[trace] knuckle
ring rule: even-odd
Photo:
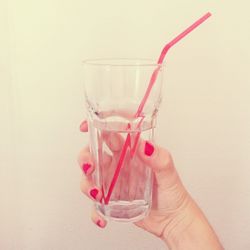
[[[78,164],[81,166],[86,159],[90,158],[90,155],[89,146],[84,147],[83,150],[82,148],[78,154],[77,159]]]
[[[168,169],[173,167],[173,162],[171,154],[167,149],[161,149],[161,164],[163,168],[167,168]]]
[[[80,151],[77,156],[77,162],[80,166],[82,163],[82,151]]]
[[[86,194],[86,182],[83,177],[82,180],[80,182],[80,189],[83,194]]]

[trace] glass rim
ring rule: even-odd
[[[161,66],[159,67],[165,66],[165,63],[158,63],[154,61],[156,60],[145,58],[117,58],[113,57],[115,58],[102,58],[90,59],[86,59],[82,61],[83,65],[92,66],[101,66],[105,67],[109,66],[114,67],[154,67]]]

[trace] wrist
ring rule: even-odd
[[[183,202],[182,207],[177,210],[179,211],[174,211],[169,217],[163,232],[161,239],[168,245],[178,241],[184,232],[189,229],[194,222],[196,218],[195,206],[194,201],[190,198],[192,197],[187,197],[185,201]]]
[[[192,199],[190,196],[187,200],[185,205],[182,210],[177,213],[173,215],[172,219],[165,228],[162,236],[162,240],[166,243],[169,249],[178,250],[186,249],[195,250],[201,249],[206,250],[222,250],[223,248],[220,243],[215,233],[209,223],[200,209]]]

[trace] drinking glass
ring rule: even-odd
[[[84,61],[84,87],[85,99],[90,140],[90,150],[94,158],[95,170],[92,177],[95,184],[102,192],[102,199],[99,201],[95,201],[95,206],[98,212],[105,217],[120,221],[134,222],[139,220],[146,216],[151,205],[152,195],[152,172],[150,168],[143,163],[137,153],[138,146],[142,140],[154,141],[154,132],[157,114],[162,97],[162,86],[165,67],[150,60],[142,59],[100,59],[96,60],[88,60]],[[158,66],[159,69],[158,74],[141,112],[137,112],[147,90],[152,74]],[[124,148],[125,143],[127,147]]]

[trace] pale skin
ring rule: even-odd
[[[196,203],[192,198],[183,185],[179,176],[175,168],[173,160],[170,154],[166,149],[148,142],[140,140],[136,153],[139,160],[152,169],[154,175],[153,188],[153,197],[151,209],[147,217],[140,221],[133,224],[139,227],[158,237],[167,245],[169,249],[178,250],[220,250],[224,249],[214,231],[203,213]],[[80,187],[83,193],[93,200],[101,200],[102,196],[102,192],[96,186],[91,176],[95,169],[94,162],[88,146],[80,151],[78,162],[83,174]],[[95,211],[93,207],[91,218],[93,222],[101,228],[105,228],[108,222]],[[116,138],[109,141],[109,148],[118,151],[122,145],[122,141]],[[88,131],[88,126],[86,120],[80,125],[80,129],[83,133]],[[150,155],[146,155],[145,145],[150,145],[151,150]],[[114,160],[107,157],[107,162],[110,166]]]

